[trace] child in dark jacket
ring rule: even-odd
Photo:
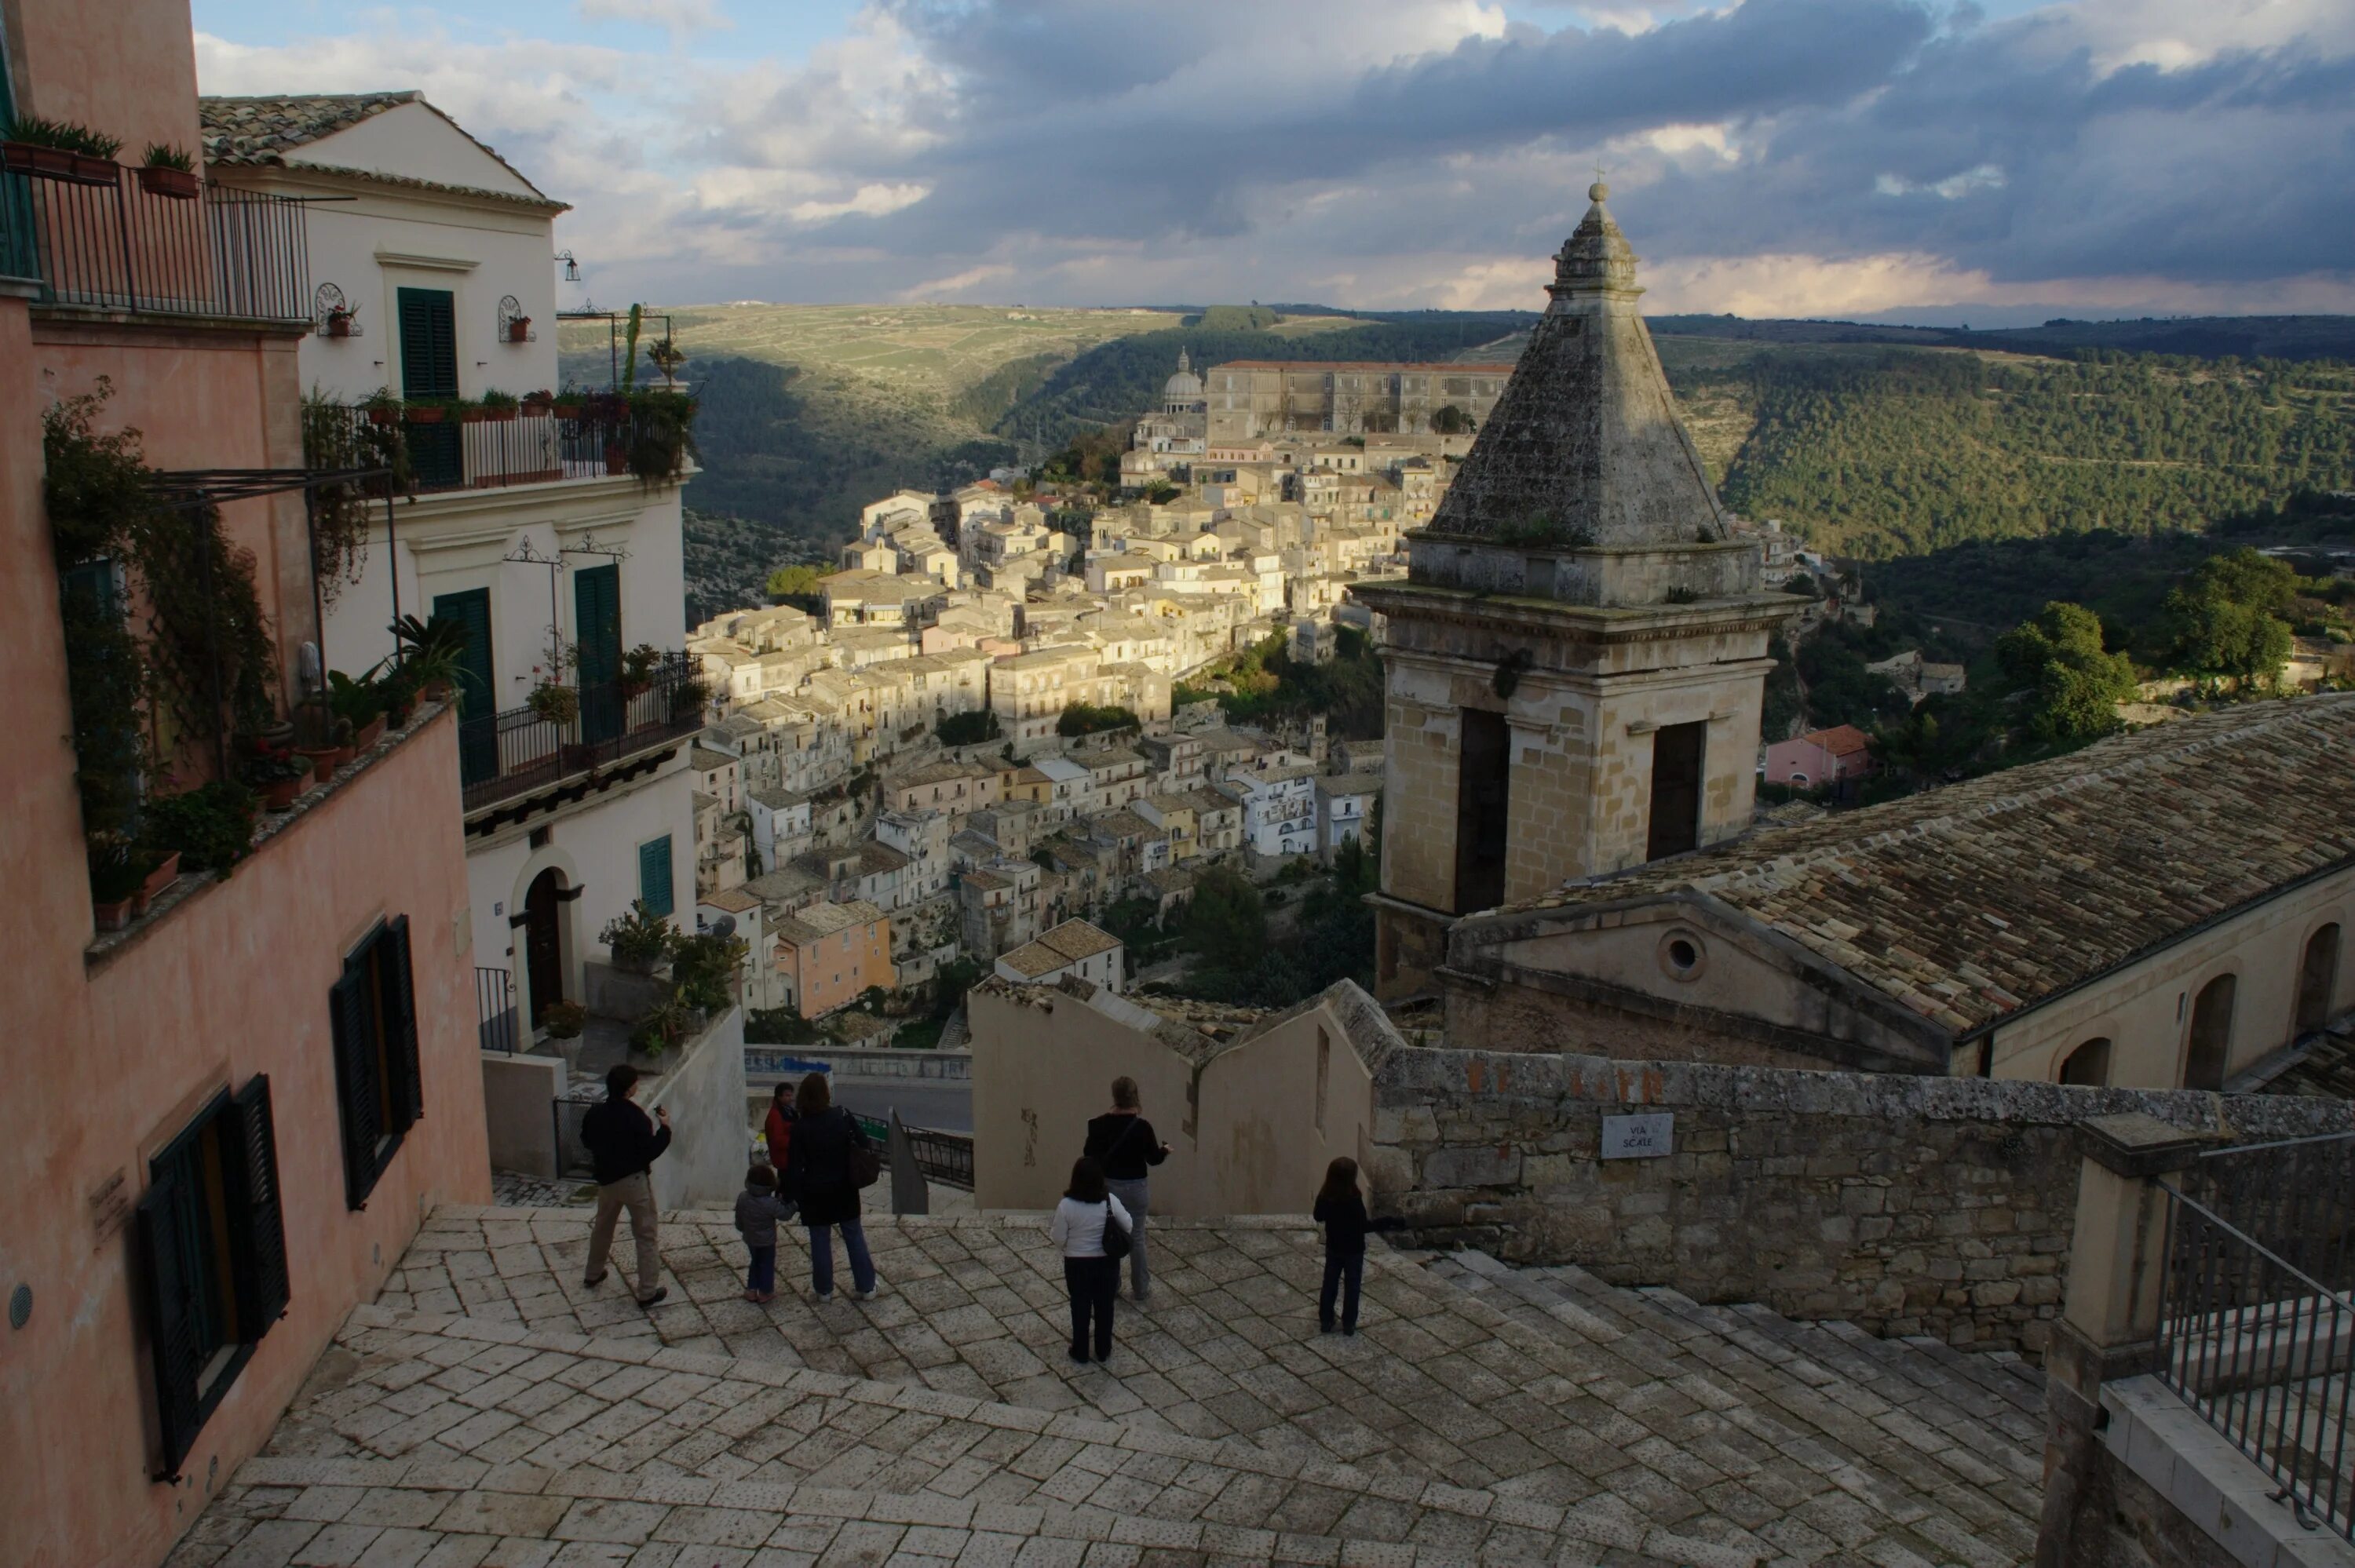
[[[1325,1266],[1319,1300],[1320,1331],[1332,1332],[1336,1326],[1336,1297],[1341,1295],[1340,1328],[1343,1334],[1355,1335],[1359,1316],[1369,1216],[1358,1182],[1359,1170],[1356,1160],[1345,1157],[1333,1160],[1314,1205],[1313,1219],[1324,1226],[1326,1234]]]
[[[774,1268],[778,1223],[790,1221],[796,1213],[796,1204],[779,1194],[777,1171],[768,1164],[753,1164],[748,1171],[745,1188],[735,1202],[735,1222],[751,1255],[745,1300],[763,1304],[774,1297]]]

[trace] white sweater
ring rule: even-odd
[[[1060,1200],[1050,1224],[1050,1237],[1060,1245],[1066,1258],[1091,1258],[1105,1256],[1103,1240],[1106,1210],[1125,1229],[1134,1230],[1134,1223],[1128,1212],[1116,1197],[1109,1197],[1104,1203],[1083,1203],[1067,1197]]]

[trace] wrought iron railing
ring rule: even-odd
[[[166,194],[137,170],[113,164],[112,179],[34,177],[12,170],[0,175],[0,270],[39,280],[44,302],[135,313],[302,323],[311,320],[305,207],[294,199],[206,185],[191,195]],[[102,167],[89,159],[76,161],[88,169]]]
[[[2355,1266],[2355,1134],[2220,1150],[2174,1181],[2158,1182],[2166,1200],[2168,1233],[2159,1295],[2159,1378],[2279,1484],[2278,1498],[2290,1503],[2302,1521],[2355,1540],[2355,1455],[2348,1447],[2350,1348],[2355,1348],[2355,1300],[2349,1294],[2350,1266]]]
[[[974,1191],[974,1141],[971,1135],[911,1127],[903,1128],[919,1169],[928,1181],[968,1192]]]
[[[505,968],[476,966],[475,970],[478,1010],[478,1032],[481,1048],[511,1053],[517,1051],[521,1029],[511,970]]]
[[[703,726],[705,696],[695,660],[677,652],[666,654],[645,680],[599,683],[572,689],[574,713],[556,718],[529,705],[479,717],[462,718],[459,734],[464,809],[470,812],[624,759],[695,732]]]
[[[345,445],[353,450],[389,450],[401,491],[426,493],[628,475],[673,478],[683,472],[684,448],[679,428],[670,413],[630,407],[602,394],[577,403],[562,401],[498,409],[467,408],[427,403],[347,406],[336,412],[352,427]]]

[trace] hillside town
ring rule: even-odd
[[[1785,521],[1734,514],[1679,412],[1605,179],[1527,285],[1545,301],[1514,361],[1190,359],[1084,482],[1051,462],[867,501],[827,570],[780,569],[771,599],[688,621],[682,539],[699,427],[731,410],[649,307],[563,306],[562,198],[421,91],[200,93],[187,0],[0,0],[0,593],[12,641],[0,846],[21,1127],[0,1157],[6,1562],[41,1568],[664,1568],[1562,1564],[2216,1568],[2355,1563],[2348,1424],[2355,1303],[2355,711],[2348,648],[2250,609],[2339,591],[2247,547],[2203,562],[2209,630],[2239,664],[2152,683],[2086,606],[2057,601],[1999,638],[1987,768],[1950,767],[1937,734],[1987,683]],[[557,325],[612,345],[605,384],[569,383]],[[1871,732],[1806,705],[1845,681],[1879,704]]]

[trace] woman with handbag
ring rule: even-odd
[[[853,1298],[863,1300],[874,1297],[878,1284],[860,1221],[859,1191],[878,1180],[881,1161],[870,1140],[847,1111],[832,1106],[827,1075],[813,1072],[804,1076],[795,1094],[797,1117],[792,1130],[786,1171],[788,1191],[798,1199],[810,1240],[813,1291],[818,1303],[829,1302],[833,1296],[832,1232],[840,1229],[854,1283]]]
[[[1092,1158],[1083,1157],[1074,1163],[1071,1183],[1050,1220],[1050,1236],[1062,1250],[1072,1325],[1070,1359],[1083,1365],[1089,1361],[1092,1319],[1093,1357],[1098,1363],[1108,1361],[1112,1346],[1114,1306],[1117,1296],[1120,1257],[1130,1250],[1130,1216],[1119,1199],[1108,1192],[1103,1168]]]

